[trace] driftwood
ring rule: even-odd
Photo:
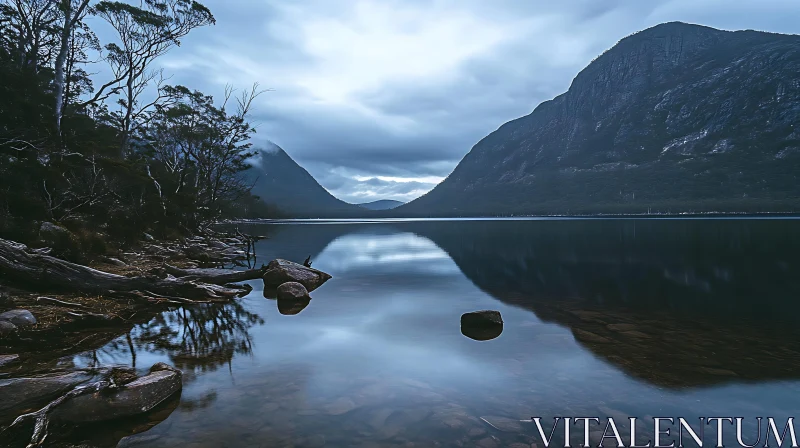
[[[30,252],[25,245],[6,240],[0,239],[0,278],[4,281],[25,284],[40,290],[49,288],[64,291],[87,293],[108,294],[112,292],[120,292],[145,291],[154,296],[180,297],[185,299],[207,301],[230,300],[247,292],[246,288],[225,287],[169,277],[165,279],[141,276],[129,277],[108,273],[46,255]]]
[[[241,282],[251,280],[261,279],[267,268],[263,266],[258,269],[252,269],[241,271],[234,271],[227,269],[205,269],[201,268],[187,269],[182,269],[166,264],[163,267],[164,272],[185,281],[196,281],[218,285],[222,285]]]

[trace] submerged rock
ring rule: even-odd
[[[31,325],[35,325],[37,322],[34,316],[30,311],[26,310],[19,309],[17,310],[13,310],[0,314],[0,321],[8,322],[12,324],[17,327],[23,327]]]
[[[263,276],[264,283],[266,288],[275,288],[287,282],[296,282],[301,284],[310,292],[317,288],[331,278],[331,275],[313,268],[307,267],[300,264],[282,259],[277,259],[272,261],[268,264],[267,269]]]
[[[280,285],[277,289],[277,300],[311,300],[307,289],[303,284],[296,282],[287,282]]]
[[[106,390],[77,396],[65,402],[53,411],[53,418],[62,421],[76,423],[96,422],[128,417],[148,412],[182,389],[182,374],[179,370],[159,362],[151,368],[151,373],[128,383],[116,390]]]

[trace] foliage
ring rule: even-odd
[[[89,228],[123,243],[140,238],[143,231],[159,233],[192,232],[232,213],[272,213],[256,206],[242,175],[252,154],[250,136],[255,131],[247,119],[258,93],[257,86],[236,97],[232,88],[226,89],[224,101],[218,106],[212,97],[185,87],[166,85],[162,71],[152,69],[155,60],[176,45],[195,28],[215,23],[209,9],[191,0],[146,0],[137,4],[105,1],[91,5],[88,0],[2,0],[0,7],[0,235],[34,243],[39,239],[37,222],[51,221],[63,225],[79,236]],[[109,23],[117,31],[116,41],[101,43],[84,20],[94,14]],[[113,75],[111,81],[98,86],[88,74],[104,70]],[[96,242],[80,246],[102,249],[103,245]]]

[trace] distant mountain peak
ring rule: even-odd
[[[350,216],[362,214],[364,210],[357,206],[342,201],[335,197],[317,182],[312,175],[293,160],[286,151],[276,144],[272,144],[268,149],[260,149],[252,167],[247,172],[248,177],[255,182],[252,193],[258,196],[266,203],[274,206],[285,214],[294,217],[329,217]]]

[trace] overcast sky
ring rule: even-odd
[[[508,120],[530,113],[537,104],[566,91],[573,77],[591,60],[625,36],[658,23],[677,20],[727,29],[751,29],[800,34],[800,0],[465,0],[205,0],[217,20],[217,25],[194,31],[160,61],[175,82],[218,96],[227,83],[244,89],[255,82],[272,90],[260,97],[253,117],[259,128],[254,140],[258,146],[269,140],[282,147],[336,197],[352,202],[386,199],[410,200],[426,192],[448,175],[476,142]]]

